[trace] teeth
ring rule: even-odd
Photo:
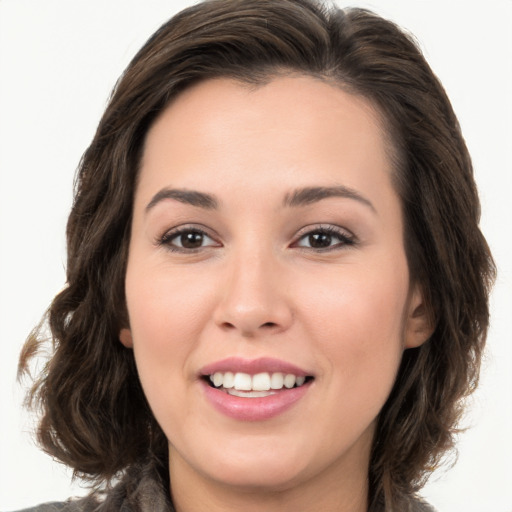
[[[271,377],[271,386],[270,384],[271,389],[280,389],[283,387],[284,383],[284,375],[281,373],[273,373]]]
[[[292,389],[295,384],[296,379],[295,375],[289,374],[287,374],[284,379],[284,383],[285,387],[290,389],[291,387]]]
[[[218,387],[222,385],[223,383],[224,378],[222,374],[223,373],[217,372],[213,375],[213,382],[214,386]]]
[[[303,376],[298,376],[291,374],[284,374],[279,372],[273,373],[264,372],[256,374],[252,376],[246,373],[216,372],[208,377],[215,387],[220,388],[231,389],[230,393],[239,396],[266,396],[270,393],[264,393],[258,394],[258,392],[266,392],[270,390],[279,390],[284,387],[290,389],[296,386],[302,386],[306,378]],[[236,391],[241,391],[245,393],[236,393]]]
[[[250,375],[249,374],[241,373],[236,373],[234,377],[234,388],[237,390],[249,391],[252,390],[252,379]]]
[[[298,387],[303,385],[305,381],[305,377],[303,376],[297,376],[296,379],[296,384]]]
[[[275,394],[275,391],[239,391],[234,389],[230,389],[226,392],[231,395],[246,398],[253,398],[264,397],[269,396]]]
[[[270,375],[267,373],[260,373],[252,376],[252,390],[257,391],[265,391],[270,389],[270,385],[271,381]]]
[[[221,384],[225,388],[229,389],[234,387],[234,374],[231,372],[227,372],[224,374],[223,381]]]

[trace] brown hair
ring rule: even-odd
[[[75,188],[75,199],[67,227],[68,256],[67,286],[54,300],[47,312],[53,345],[53,355],[28,395],[32,403],[43,407],[38,439],[46,451],[73,468],[77,474],[96,482],[106,482],[153,454],[165,464],[167,440],[150,411],[139,382],[132,353],[118,341],[119,329],[127,324],[124,283],[133,201],[140,157],[146,133],[157,116],[180,91],[198,81],[221,76],[259,85],[279,74],[294,72],[319,77],[370,100],[382,114],[395,153],[395,185],[402,201],[405,223],[404,239],[412,277],[421,283],[435,328],[430,340],[418,348],[405,351],[394,389],[379,416],[370,464],[370,510],[400,509],[421,486],[447,449],[452,447],[463,399],[475,388],[488,324],[488,295],[495,271],[490,252],[478,227],[479,203],[469,156],[458,123],[445,92],[412,39],[392,23],[366,10],[327,8],[312,0],[211,0],[185,10],[163,25],[136,55],[117,84],[96,133],[79,166]],[[41,328],[31,334],[21,355],[20,368],[25,368],[44,340]]]

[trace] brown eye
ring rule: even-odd
[[[164,245],[170,250],[180,252],[193,251],[212,246],[219,246],[219,244],[204,232],[202,230],[189,228],[170,231],[165,234],[160,241],[160,245]]]
[[[297,247],[319,251],[325,251],[337,249],[341,249],[348,246],[353,246],[356,242],[353,235],[347,233],[336,227],[324,227],[312,230],[304,234],[294,245]]]
[[[332,242],[332,236],[327,233],[316,233],[308,235],[309,246],[313,248],[326,248],[330,246]]]
[[[184,248],[191,249],[198,248],[202,246],[204,237],[203,233],[197,232],[187,232],[181,234],[178,238],[180,242],[180,246]]]

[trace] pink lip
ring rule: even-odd
[[[232,357],[212,363],[200,369],[200,376],[211,375],[217,372],[225,372],[229,371],[234,373],[238,372],[245,373],[252,375],[263,372],[275,373],[279,372],[287,374],[292,374],[298,376],[306,376],[313,375],[294,365],[284,361],[267,357],[250,360],[237,357]]]
[[[310,388],[312,382],[307,382],[300,387],[289,389],[284,388],[267,397],[248,398],[233,396],[209,385],[206,379],[201,378],[200,383],[206,398],[216,410],[227,416],[240,421],[262,421],[270,419],[286,411],[304,396]],[[268,357],[251,360],[235,357],[231,357],[207,365],[200,370],[200,377],[204,377],[219,372],[225,372],[229,371],[235,373],[239,372],[254,375],[262,372],[292,374],[298,376],[312,376],[312,374],[294,365],[284,361]]]
[[[307,383],[299,387],[290,389],[285,389],[278,391],[273,395],[259,398],[246,398],[229,395],[225,392],[211,386],[205,381],[201,379],[200,383],[207,399],[217,411],[227,416],[240,421],[261,421],[268,420],[284,412],[290,408],[306,394],[310,388],[312,382]]]

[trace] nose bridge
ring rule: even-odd
[[[287,300],[284,286],[284,277],[277,258],[272,248],[261,244],[253,244],[249,243],[234,250],[227,264],[227,276],[217,310],[216,321],[222,327],[238,331],[245,336],[256,336],[258,332],[281,331],[287,328],[291,322],[292,316],[290,305]]]

